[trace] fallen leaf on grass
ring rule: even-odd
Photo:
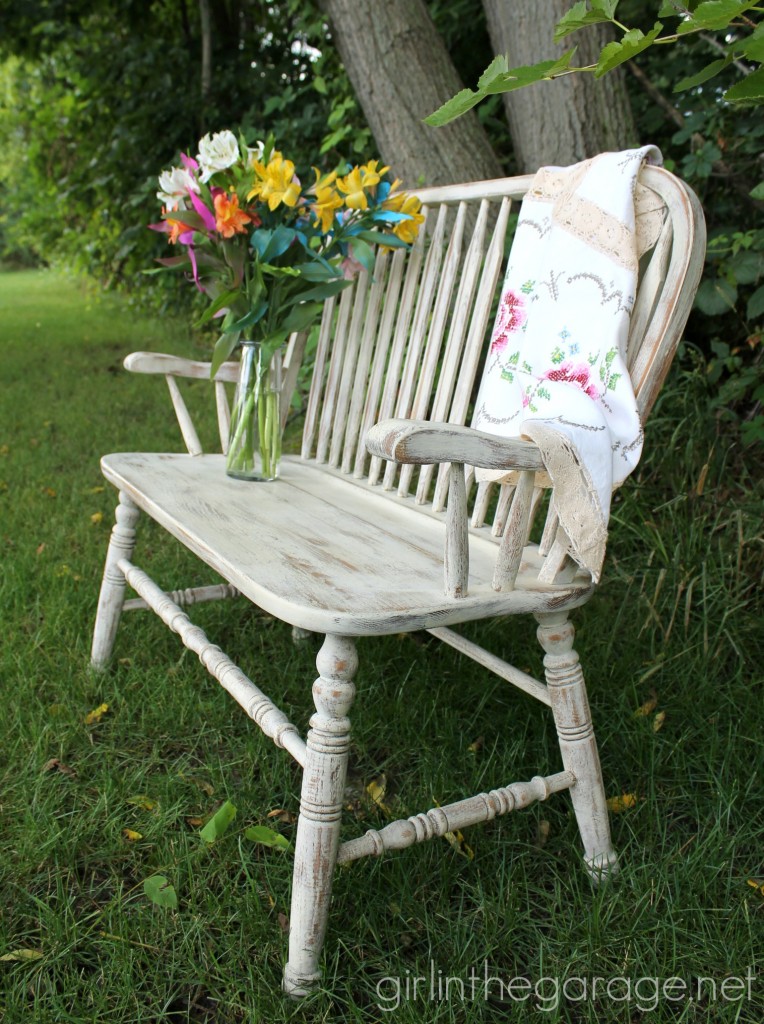
[[[100,722],[102,718],[109,710],[109,706],[107,703],[103,703],[91,711],[85,716],[84,721],[85,725],[91,725]]]
[[[287,935],[289,932],[289,917],[282,912],[278,912],[278,920],[279,926],[283,934]]]
[[[135,842],[143,838],[143,834],[139,832],[129,828],[124,828],[122,831],[123,836],[130,842]]]
[[[46,545],[44,542],[40,544],[39,544],[37,548],[36,549],[36,555],[38,555],[42,554],[45,549]]]
[[[656,708],[658,701],[657,692],[652,690],[649,697],[634,713],[634,717],[645,717],[651,714]]]
[[[292,824],[297,820],[297,816],[293,812],[280,808],[271,810],[267,815],[267,818],[270,819],[274,818],[280,822],[287,824]]]
[[[91,488],[87,489],[85,493],[92,495],[101,493],[105,490],[105,486],[96,486]]]
[[[204,821],[203,817],[193,816],[187,816],[185,819],[187,825],[193,828],[197,828],[203,825]]]
[[[480,750],[482,746],[485,738],[481,735],[472,743],[468,747],[468,752],[472,753],[476,753]]]
[[[58,758],[50,758],[45,764],[42,769],[42,772],[56,771],[69,777],[73,778],[77,778],[77,772],[73,769],[59,760]]]
[[[41,959],[44,955],[43,951],[31,949],[18,949],[0,956],[0,961],[5,962],[15,961],[36,960]]]
[[[618,796],[607,799],[607,808],[612,813],[622,813],[627,810],[631,809],[637,805],[637,796],[632,793],[626,793]]]
[[[236,815],[236,807],[229,801],[225,801],[210,819],[200,833],[201,838],[207,843],[211,844],[217,841],[226,831]]]
[[[384,798],[386,791],[386,776],[383,772],[377,779],[373,779],[365,788],[367,793],[375,805],[379,807],[387,817],[392,817],[392,813],[390,809],[384,802]]]
[[[764,882],[760,882],[756,880],[752,879],[748,879],[747,884],[758,891],[760,895],[764,896]]]
[[[56,490],[50,487],[45,487],[41,489],[45,495],[52,498],[56,498],[57,494]]]
[[[291,848],[290,842],[281,834],[264,826],[252,826],[244,830],[244,837],[249,840],[264,846],[280,849],[285,851]]]
[[[653,722],[653,731],[656,733],[661,729],[665,721],[666,715],[666,711],[661,711],[655,715]]]
[[[98,525],[102,522],[103,518],[103,513],[99,511],[90,515],[90,520],[94,525]]]
[[[166,877],[162,875],[154,875],[144,880],[143,886],[145,894],[155,905],[171,909],[177,909],[178,905],[177,893],[172,885]]]
[[[475,855],[473,849],[467,844],[461,830],[445,832],[443,836],[456,851],[469,860],[473,860]]]
[[[443,837],[456,851],[469,860],[473,860],[475,855],[473,849],[467,844],[461,831],[459,830],[444,832]],[[433,804],[437,807],[441,806],[436,799]]]
[[[537,825],[536,845],[538,848],[542,848],[548,840],[550,834],[551,828],[550,822],[545,819],[540,819]]]
[[[148,811],[154,811],[157,807],[157,802],[153,800],[146,795],[141,794],[126,798],[126,803]]]
[[[214,787],[208,781],[191,776],[185,775],[183,772],[179,773],[179,777],[185,781],[190,783],[210,797],[214,795]]]

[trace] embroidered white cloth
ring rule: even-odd
[[[549,477],[554,486],[555,508],[575,560],[598,580],[604,558],[611,493],[638,464],[644,436],[625,360],[629,321],[635,298],[639,256],[655,243],[665,214],[660,200],[636,181],[643,162],[662,163],[661,153],[652,145],[636,150],[604,154],[568,168],[541,168],[522,204],[473,421],[474,427],[509,437],[525,437],[538,444]],[[511,482],[514,475],[478,469],[477,480],[498,479]]]

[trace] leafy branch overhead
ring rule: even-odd
[[[438,127],[449,123],[489,96],[513,91],[541,81],[550,81],[568,74],[588,72],[599,78],[653,46],[674,44],[689,35],[712,31],[728,30],[723,56],[712,61],[699,72],[676,83],[674,92],[696,88],[715,77],[732,64],[745,75],[723,93],[723,99],[736,104],[761,104],[764,99],[764,24],[756,19],[764,8],[758,0],[709,0],[681,3],[676,0],[665,0],[657,17],[680,19],[674,31],[664,31],[664,23],[658,20],[648,32],[626,26],[616,18],[617,0],[580,0],[557,22],[553,42],[558,43],[588,25],[611,23],[620,37],[602,48],[596,63],[576,66],[573,61],[576,51],[575,46],[556,59],[510,68],[506,55],[497,56],[479,79],[476,90],[463,89],[424,120],[429,126]]]

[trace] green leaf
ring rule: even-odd
[[[740,252],[729,260],[725,268],[737,284],[752,284],[757,282],[764,271],[764,253],[749,250]]]
[[[313,86],[316,91],[323,95],[327,95],[328,91],[326,83],[324,78],[320,75],[316,75],[313,80]]]
[[[491,63],[478,80],[478,91],[482,92],[486,92],[496,79],[507,73],[508,69],[507,59],[505,55],[498,55]]]
[[[240,332],[227,333],[223,332],[220,336],[217,341],[214,348],[211,362],[210,377],[212,380],[224,362],[228,360],[238,344],[240,336]]]
[[[716,30],[726,28],[738,16],[748,9],[757,6],[757,0],[713,0],[707,0],[697,6],[691,17],[682,23],[677,30],[679,35],[701,30]]]
[[[44,951],[27,948],[19,948],[0,956],[0,962],[26,961],[39,960],[45,956]]]
[[[682,79],[674,86],[674,92],[681,92],[695,87],[711,79],[720,73],[724,68],[728,66],[732,59],[731,56],[713,61],[696,74]]]
[[[391,233],[371,231],[359,231],[354,237],[362,239],[373,245],[380,245],[392,248],[410,248],[409,244]]]
[[[177,909],[178,905],[178,899],[175,889],[166,877],[162,875],[154,875],[144,880],[143,887],[145,895],[157,906],[173,909]]]
[[[358,236],[354,236],[350,244],[350,250],[352,257],[356,260],[371,274],[373,270],[374,261],[375,259],[374,250],[370,244]]]
[[[509,71],[503,83],[501,90],[493,89],[494,93],[498,91],[506,92],[521,88],[539,81],[548,80],[570,68],[572,58],[576,51],[575,47],[564,53],[559,59],[544,61],[534,65],[517,67]]]
[[[740,54],[760,63],[764,62],[764,22],[755,29],[751,36],[735,42],[732,47],[733,51],[737,54]]]
[[[254,308],[238,320],[233,321],[224,328],[224,333],[242,332],[261,320],[268,308],[268,303],[266,299],[261,299]]]
[[[323,309],[323,303],[319,302],[307,302],[293,308],[282,323],[278,333],[286,336],[292,333],[304,330],[311,325],[314,320],[320,315]]]
[[[745,104],[758,104],[764,101],[764,68],[760,68],[748,75],[729,89],[723,96],[727,101]]]
[[[695,301],[697,308],[707,315],[715,316],[724,314],[734,308],[737,300],[737,289],[726,281],[721,279],[703,281],[698,290]]]
[[[620,0],[592,0],[592,7],[596,10],[602,11],[609,20],[613,20],[616,9]]]
[[[229,801],[225,801],[203,828],[200,833],[201,838],[207,843],[212,844],[222,837],[236,816],[236,807]]]
[[[162,220],[173,220],[193,229],[203,231],[204,229],[204,222],[199,214],[194,211],[186,210],[188,211],[172,211],[162,216]]]
[[[764,200],[764,181],[762,181],[749,192],[750,196],[756,200]]]
[[[244,830],[244,837],[249,840],[264,846],[280,849],[285,851],[291,848],[290,842],[281,834],[264,826],[252,826]]]
[[[328,298],[337,294],[353,283],[352,281],[341,278],[315,285],[315,286],[297,294],[287,301],[287,305],[291,305],[297,302],[303,302],[309,300],[320,301],[324,301]]]
[[[585,0],[580,0],[557,22],[554,32],[554,42],[559,42],[568,35],[588,25],[612,21],[612,12],[608,13],[609,9],[615,10],[616,3],[608,2],[604,0],[593,4],[594,9],[589,10]]]
[[[749,321],[757,320],[764,316],[764,284],[754,292],[748,300],[746,314]]]
[[[484,96],[483,92],[478,92],[465,88],[458,93],[435,111],[423,119],[424,123],[432,127],[440,127],[449,123],[465,113],[477,104]]]
[[[240,290],[232,290],[223,293],[215,299],[212,303],[196,322],[195,326],[201,326],[213,319],[215,315],[225,308],[230,306],[234,301],[240,297]]]
[[[608,44],[601,52],[597,67],[594,73],[596,78],[599,78],[644,50],[651,46],[663,27],[660,22],[656,22],[652,30],[646,35],[637,29],[630,30],[623,35],[622,40]]]

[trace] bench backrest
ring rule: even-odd
[[[447,466],[436,475],[433,467],[398,466],[367,456],[362,439],[371,425],[390,416],[465,424],[486,348],[497,293],[503,279],[507,233],[511,211],[531,185],[529,176],[419,190],[426,218],[412,251],[379,251],[373,275],[363,272],[352,286],[327,303],[322,322],[303,435],[302,456],[396,491],[401,496],[414,494],[419,505],[432,501],[436,510],[443,507],[447,490]],[[686,185],[663,168],[645,167],[639,181],[658,196],[667,213],[656,245],[642,260],[638,292],[629,330],[628,365],[644,422],[665,377],[689,313],[702,268],[705,236],[699,201]],[[489,505],[485,494],[477,502]],[[483,525],[479,515],[472,525]]]

